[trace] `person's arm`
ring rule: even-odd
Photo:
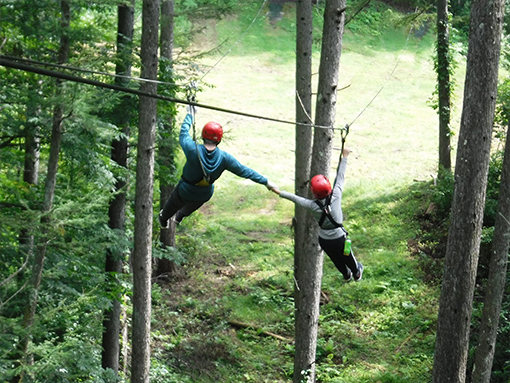
[[[339,164],[337,168],[337,172],[334,185],[333,188],[333,194],[336,188],[338,193],[343,191],[343,187],[345,180],[345,175],[348,161],[347,160],[348,155],[351,153],[351,150],[347,148],[344,148],[339,160]]]
[[[269,186],[276,187],[274,184],[268,185],[269,180],[252,169],[246,166],[241,164],[238,160],[227,152],[223,152],[225,157],[226,165],[226,169],[231,172],[240,177],[252,180],[254,182],[265,185]]]
[[[189,132],[190,129],[193,123],[193,117],[192,115],[188,113],[185,118],[181,126],[179,138],[179,142],[184,152],[186,153],[194,148],[195,148],[195,143],[192,138]]]
[[[307,209],[314,211],[318,209],[320,210],[320,209],[314,200],[309,199],[295,195],[295,194],[283,191],[278,190],[273,192],[278,193],[280,197],[291,201]]]

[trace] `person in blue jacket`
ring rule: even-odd
[[[189,131],[194,121],[194,111],[191,106],[180,129],[179,142],[186,156],[186,162],[183,168],[181,179],[164,205],[159,215],[159,222],[163,228],[168,228],[169,218],[178,223],[198,209],[213,197],[214,183],[226,169],[240,177],[249,179],[257,183],[264,185],[270,190],[277,186],[252,169],[243,165],[232,155],[218,148],[218,145],[221,141],[223,134],[222,126],[218,123],[213,121],[206,123],[202,130],[203,145],[196,143],[192,138]]]
[[[343,214],[341,204],[347,164],[347,160],[350,150],[345,147],[341,154],[342,158],[337,169],[337,173],[333,188],[326,176],[320,174],[313,177],[310,182],[311,191],[316,199],[307,199],[288,192],[272,189],[276,193],[281,197],[289,200],[311,211],[312,214],[319,224],[319,244],[333,262],[338,270],[342,273],[344,280],[348,282],[354,279],[355,282],[362,280],[363,269],[363,265],[357,261],[350,246],[350,241],[347,237],[347,232],[343,226]]]

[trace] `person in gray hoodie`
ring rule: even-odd
[[[271,189],[282,198],[289,200],[311,211],[319,226],[318,237],[319,235],[319,243],[324,252],[328,255],[335,265],[337,269],[341,272],[346,282],[353,280],[357,282],[362,279],[363,269],[363,265],[357,261],[350,246],[350,240],[347,232],[343,226],[343,215],[341,203],[347,165],[347,157],[351,151],[345,147],[341,154],[340,162],[337,169],[337,173],[333,188],[326,176],[320,174],[313,177],[310,182],[311,191],[315,199],[308,199],[288,192],[282,191],[276,188]]]

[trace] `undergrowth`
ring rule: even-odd
[[[287,206],[263,215],[254,213],[248,209],[238,209],[236,220],[214,211],[229,199],[229,195],[217,195],[212,208],[199,214],[179,228],[179,243],[192,249],[179,273],[166,281],[160,281],[161,289],[154,303],[155,363],[166,371],[165,376],[175,376],[176,382],[289,382],[292,375],[294,326],[293,303],[293,269],[290,217],[292,209],[288,201],[278,200],[277,207]],[[329,260],[325,259],[316,366],[318,382],[424,382],[428,380],[432,363],[437,289],[425,283],[416,258],[411,256],[407,247],[407,240],[417,234],[418,226],[412,223],[416,212],[427,208],[427,183],[387,188],[389,192],[382,196],[373,195],[360,185],[345,192],[346,225],[352,237],[354,250],[366,267],[363,280],[359,283],[344,284],[340,275]],[[237,322],[244,323],[247,327],[238,327]]]
[[[412,181],[430,171],[432,138],[427,136],[417,144],[418,120],[424,125],[432,112],[425,103],[429,94],[396,119],[387,114],[387,105],[411,97],[402,94],[402,83],[396,81],[385,88],[387,101],[378,106],[374,103],[348,139],[357,153],[350,162],[344,199],[345,224],[353,241],[353,251],[366,268],[361,282],[346,284],[328,257],[324,262],[316,367],[319,383],[429,382],[432,365],[438,290],[436,285],[427,283],[427,274],[420,266],[420,257],[410,251],[421,229],[416,215],[427,210],[430,197],[430,183]],[[269,192],[262,186],[241,180],[227,173],[217,182],[215,196],[197,213],[185,220],[178,229],[177,244],[185,260],[176,274],[158,281],[160,287],[154,300],[153,318],[153,382],[249,382],[286,383],[292,381],[294,345],[293,258],[292,224],[293,205]],[[218,85],[218,89],[198,95],[207,104],[207,97],[230,108],[255,110],[268,115],[292,114],[294,49],[292,8],[285,8],[285,15],[275,28],[262,21],[255,23],[229,55],[207,78]],[[365,34],[368,25],[345,32],[346,57],[341,58],[353,71],[343,69],[353,80],[352,91],[356,97],[343,93],[339,113],[344,113],[348,103],[357,102],[349,113],[357,114],[380,86],[383,76],[375,73],[377,85],[366,76],[370,70],[379,70],[386,76],[395,65],[395,53],[405,53],[406,70],[416,71],[416,64],[425,67],[432,46],[425,39],[407,41],[405,29],[396,31],[380,20],[381,34]],[[293,129],[224,116],[230,141],[222,143],[222,148],[234,154],[240,161],[276,181],[282,189],[292,191]],[[245,15],[238,18],[227,18],[218,23],[214,35],[218,43],[229,37],[229,47],[253,19]],[[425,75],[405,85],[410,91],[419,80],[416,89],[421,93],[434,90]],[[218,118],[207,111],[199,110],[197,119]],[[392,87],[397,89],[395,102],[391,101]],[[407,76],[402,63],[399,78]],[[379,68],[378,61],[388,64],[388,68]],[[378,116],[370,124],[370,112]],[[422,161],[411,161],[419,155]]]

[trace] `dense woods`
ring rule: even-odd
[[[0,382],[351,382],[509,382],[509,356],[508,215],[508,156],[504,151],[509,123],[508,32],[503,2],[461,0],[430,5],[420,1],[348,2],[337,0],[306,1],[172,0],[91,1],[73,0],[0,0],[0,289]],[[154,93],[189,103],[190,85],[198,82],[197,97],[206,99],[197,118],[223,118],[235,149],[247,161],[269,173],[296,194],[307,196],[310,175],[328,172],[337,155],[338,132],[303,125],[341,126],[345,112],[341,90],[356,86],[357,77],[343,71],[344,54],[388,50],[393,71],[383,83],[405,77],[394,70],[405,50],[419,55],[422,43],[434,47],[434,57],[426,57],[438,85],[424,96],[438,121],[426,127],[437,139],[434,165],[405,183],[368,180],[356,174],[346,197],[357,251],[369,260],[366,287],[347,288],[330,274],[316,243],[316,225],[305,212],[276,202],[253,187],[227,179],[219,188],[217,202],[169,230],[161,230],[156,216],[178,181],[183,160],[178,145],[178,129],[185,105],[146,96]],[[246,72],[276,72],[281,81],[277,99],[263,99],[259,115],[300,122],[291,131],[208,109],[208,94],[222,94],[222,87],[233,86],[237,89],[213,105],[234,110],[258,106],[255,93],[226,69],[214,68],[224,57],[251,57],[242,66]],[[49,76],[54,72],[132,89],[127,93]],[[397,157],[409,147],[389,148],[399,137],[387,144],[373,143],[378,158]],[[378,91],[373,97],[355,93],[361,104],[354,112],[354,121],[383,97]],[[382,122],[378,128],[402,132],[396,120]],[[275,154],[272,144],[290,140],[293,146]],[[352,143],[361,147],[359,138],[369,125],[362,125]],[[389,37],[398,36],[399,49],[389,49]],[[418,66],[407,86],[423,75]],[[477,26],[484,24],[493,35],[485,36]],[[433,171],[433,179],[413,181]],[[402,189],[392,194],[389,184],[398,184]],[[463,113],[456,127],[455,109]],[[295,167],[282,168],[291,157]],[[377,354],[386,342],[392,348]],[[29,71],[39,67],[47,76]],[[372,188],[377,196],[361,194]],[[457,72],[466,67],[466,80]],[[288,78],[293,90],[283,89]],[[372,351],[379,359],[367,360]]]

